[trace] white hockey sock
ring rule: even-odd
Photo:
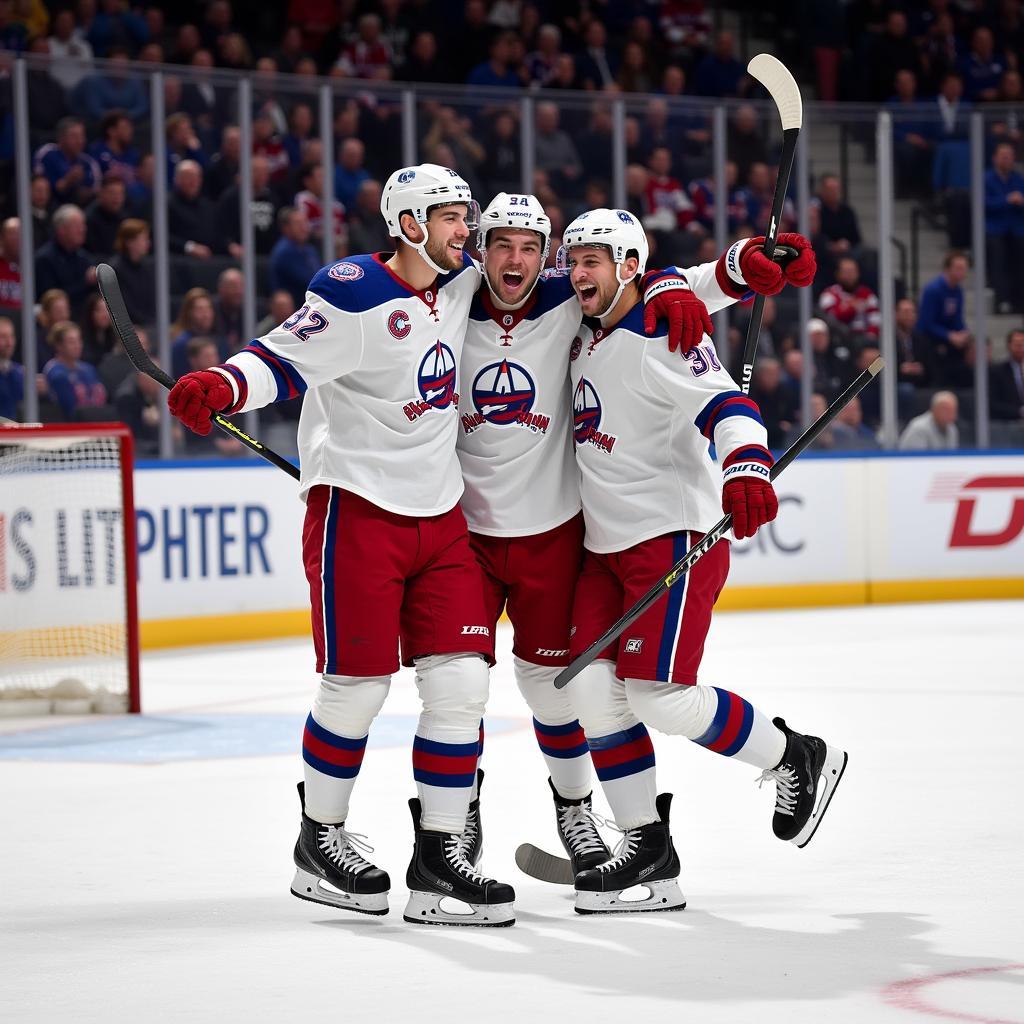
[[[736,694],[716,687],[700,686],[686,686],[674,683],[629,679],[625,685],[629,705],[641,720],[661,732],[684,736],[714,752],[762,768],[774,768],[781,760],[785,750],[785,735],[761,712]]]
[[[488,669],[485,661],[475,653],[424,657],[415,662],[415,677],[423,705],[413,746],[413,768],[421,805],[421,828],[459,834],[464,830],[467,812],[475,782],[481,726],[488,690]]]
[[[592,790],[590,753],[583,730],[564,690],[555,690],[553,681],[560,668],[537,665],[515,657],[514,664],[517,685],[532,712],[535,735],[554,787],[563,798],[574,800],[587,796]]]

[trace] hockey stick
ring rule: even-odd
[[[783,130],[783,146],[769,224],[762,250],[767,258],[773,259],[784,204],[793,166],[797,141],[802,123],[802,99],[797,84],[786,67],[773,56],[763,53],[755,56],[748,64],[747,71],[766,88],[777,107]],[[755,355],[764,312],[765,296],[758,294],[755,298],[747,331],[742,358],[741,390],[745,394],[749,392]]]
[[[563,688],[663,595],[702,557],[729,532],[732,526],[732,514],[727,514],[682,558],[674,564],[667,575],[662,579],[597,640],[593,643],[555,677],[554,684],[557,689]],[[884,361],[880,356],[845,389],[816,421],[809,426],[771,468],[769,480],[774,481],[797,457],[805,451],[832,422],[842,410],[883,369]]]
[[[175,379],[155,364],[142,346],[131,322],[117,279],[116,273],[111,266],[101,263],[96,269],[98,287],[111,319],[115,331],[131,361],[136,368],[169,390],[175,386]],[[299,470],[290,462],[245,433],[231,421],[218,413],[213,413],[212,420],[215,425],[272,464],[296,480],[300,479]]]
[[[515,861],[518,868],[525,874],[536,879],[553,884],[573,885],[575,880],[571,862],[568,858],[550,854],[529,843],[523,843],[515,850]]]

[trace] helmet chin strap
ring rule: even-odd
[[[598,318],[603,326],[606,326],[606,319],[615,308],[625,288],[634,278],[623,281],[619,274],[621,264],[615,264],[615,269],[616,279],[620,284],[614,296],[607,307],[602,313],[598,314]]]
[[[418,252],[421,257],[436,273],[444,275],[450,274],[451,270],[440,266],[431,258],[426,249],[426,244],[428,240],[428,229],[426,223],[421,223],[420,226],[423,232],[423,240],[417,243],[410,240],[407,236],[403,236],[404,241]]]

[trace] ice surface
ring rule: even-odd
[[[570,892],[519,875],[512,854],[522,840],[558,850],[544,768],[511,673],[510,636],[502,632],[500,664],[493,674],[483,803],[486,871],[517,886],[517,925],[500,931],[417,928],[401,921],[411,830],[405,801],[413,792],[408,744],[418,707],[409,672],[398,677],[371,740],[349,822],[376,846],[373,859],[393,875],[390,917],[362,918],[296,900],[287,893],[298,818],[299,731],[316,683],[307,642],[158,653],[143,659],[144,718],[0,721],[0,1015],[5,1022],[236,1021],[545,1021],[846,1022],[933,1019],[1024,1022],[1024,814],[1021,810],[1024,603],[1004,602],[719,615],[709,640],[701,681],[736,690],[767,713],[847,747],[851,764],[826,820],[808,849],[780,843],[770,834],[772,795],[753,784],[758,772],[671,737],[655,736],[661,789],[675,792],[673,827],[689,909],[680,913],[618,918],[575,916]]]

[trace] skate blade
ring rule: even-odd
[[[848,758],[847,752],[829,746],[819,779],[819,791],[817,803],[814,811],[799,833],[789,841],[802,848],[809,844],[822,820],[846,769]]]
[[[651,912],[682,910],[686,908],[686,901],[675,879],[643,883],[630,889],[611,892],[590,892],[577,890],[575,907],[575,911],[580,914],[605,914]],[[648,894],[646,898],[638,899],[622,899],[623,895],[636,889],[646,889]]]
[[[318,875],[297,868],[290,890],[295,897],[337,909],[378,916],[386,915],[389,911],[388,900],[388,892],[365,894],[350,894],[329,886]]]
[[[448,896],[411,890],[409,900],[403,915],[405,921],[421,925],[469,927],[510,927],[515,923],[514,903],[488,905],[463,903]]]
[[[566,858],[554,856],[528,843],[518,846],[515,855],[515,863],[520,870],[529,876],[548,883],[563,885],[573,885],[575,878],[570,861]]]

